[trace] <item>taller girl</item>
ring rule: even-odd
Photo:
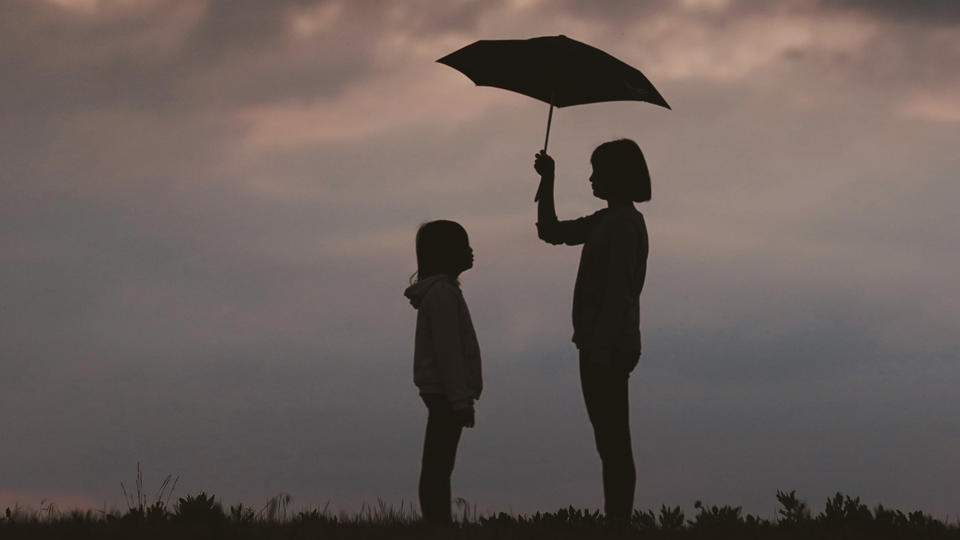
[[[589,179],[594,196],[607,202],[607,207],[580,219],[559,221],[556,215],[554,200],[554,160],[542,151],[535,156],[534,168],[541,178],[537,228],[540,239],[552,244],[583,245],[573,298],[573,341],[579,350],[579,362],[582,391],[602,465],[605,513],[608,519],[617,521],[628,520],[632,511],[636,479],[629,425],[628,377],[638,362],[641,351],[639,320],[639,298],[644,284],[648,251],[648,236],[643,216],[633,204],[651,199],[651,183],[644,157],[638,145],[630,139],[619,139],[599,145],[591,156],[592,173]]]

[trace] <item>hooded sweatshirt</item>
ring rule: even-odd
[[[414,352],[414,381],[421,394],[444,394],[454,409],[466,408],[472,405],[474,399],[478,399],[482,390],[481,361],[479,347],[470,315],[461,290],[456,281],[448,275],[438,274],[421,280],[407,288],[404,294],[414,308],[418,310]]]

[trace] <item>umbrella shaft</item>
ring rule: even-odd
[[[548,120],[544,145],[543,150],[546,154],[549,138],[550,130],[552,119],[552,114],[554,106],[551,102],[548,115]]]
[[[550,106],[548,114],[548,119],[546,131],[545,140],[543,148],[543,153],[546,154],[548,145],[550,130],[552,119],[552,114],[554,106],[555,94],[553,91],[551,94]],[[542,185],[539,187],[534,199],[534,202],[538,202],[542,196],[541,189]]]

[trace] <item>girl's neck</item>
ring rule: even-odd
[[[633,207],[633,202],[629,200],[623,199],[625,200],[608,200],[607,203],[609,209],[621,208],[629,206]]]

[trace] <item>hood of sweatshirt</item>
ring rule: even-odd
[[[416,282],[405,290],[404,294],[409,300],[411,304],[415,309],[419,309],[423,299],[429,290],[437,283],[443,280],[448,280],[451,278],[444,274],[438,274]]]

